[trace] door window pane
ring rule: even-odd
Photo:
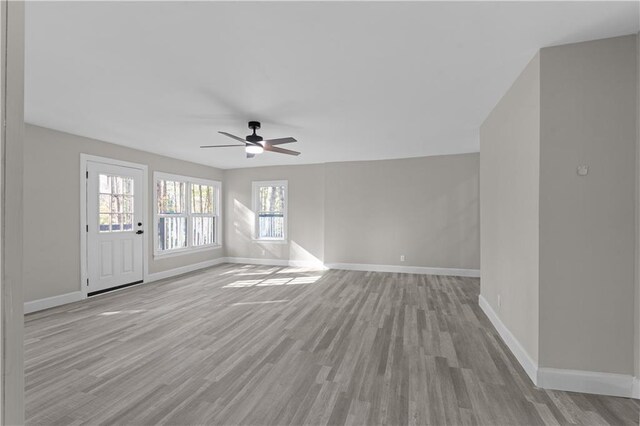
[[[100,173],[99,178],[99,192],[102,193],[106,193],[110,194],[111,190],[110,177],[106,175]]]
[[[99,231],[102,232],[109,232],[110,230],[110,215],[108,214],[100,214],[99,217]]]
[[[111,198],[111,212],[114,213],[119,213],[123,211],[122,201],[122,197],[117,195],[113,195]]]
[[[130,195],[130,196],[134,195],[134,192],[133,179],[125,179],[123,183],[123,193],[126,195]]]
[[[111,196],[109,195],[101,195],[103,194],[99,195],[99,209],[100,213],[110,213],[111,211]]]
[[[134,212],[133,203],[133,197],[129,196],[123,196],[123,204],[122,204],[124,213],[132,213]]]
[[[111,232],[119,232],[123,230],[122,227],[122,220],[121,215],[117,214],[111,214]]]
[[[122,215],[123,219],[122,221],[123,225],[123,230],[126,231],[131,231],[133,228],[133,215],[129,214],[124,214],[126,215]]]

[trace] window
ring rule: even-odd
[[[286,241],[287,225],[287,203],[288,181],[263,181],[261,182],[253,182],[252,193],[253,191],[253,210],[255,214],[256,221],[255,226],[255,239],[260,240]]]
[[[220,213],[220,186],[219,182],[162,173],[154,173],[155,188],[154,217],[156,227],[154,255],[158,255],[195,250],[219,245]]]

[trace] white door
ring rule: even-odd
[[[106,290],[143,281],[143,277],[143,202],[144,198],[143,171],[139,169],[87,161],[87,246],[88,272],[87,294],[91,295]]]

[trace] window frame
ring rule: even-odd
[[[222,247],[222,209],[220,204],[222,197],[221,193],[222,189],[221,181],[217,181],[174,174],[162,172],[154,172],[152,189],[153,193],[153,242],[154,246],[153,251],[154,257],[165,257],[185,254],[214,249]],[[157,185],[160,180],[181,182],[185,184],[185,213],[177,214],[159,214],[158,207]],[[187,224],[186,235],[187,247],[164,250],[159,250],[159,237],[158,232],[159,222],[161,217],[185,217]],[[214,187],[213,202],[214,211],[211,215],[192,212],[191,196],[192,184],[203,185]],[[214,242],[210,244],[193,246],[193,223],[192,219],[196,217],[214,217],[215,224],[214,231]]]
[[[252,210],[254,214],[254,223],[252,235],[253,241],[257,242],[280,243],[283,244],[288,242],[288,206],[289,202],[288,189],[288,180],[273,180],[271,181],[252,181]],[[259,218],[258,214],[259,198],[259,188],[270,186],[284,186],[283,231],[283,237],[281,238],[259,237]]]

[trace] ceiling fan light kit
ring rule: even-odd
[[[262,146],[256,145],[247,145],[245,148],[246,153],[251,154],[260,154],[264,152],[264,148]]]
[[[277,147],[275,145],[297,142],[296,138],[289,137],[264,140],[262,136],[257,135],[256,130],[261,128],[261,124],[257,121],[249,121],[248,127],[253,130],[252,134],[246,136],[244,139],[226,132],[219,131],[219,133],[224,135],[244,144],[245,145],[217,145],[201,146],[201,148],[234,147],[244,147],[247,158],[251,158],[266,151],[296,156],[300,154],[299,152]]]

